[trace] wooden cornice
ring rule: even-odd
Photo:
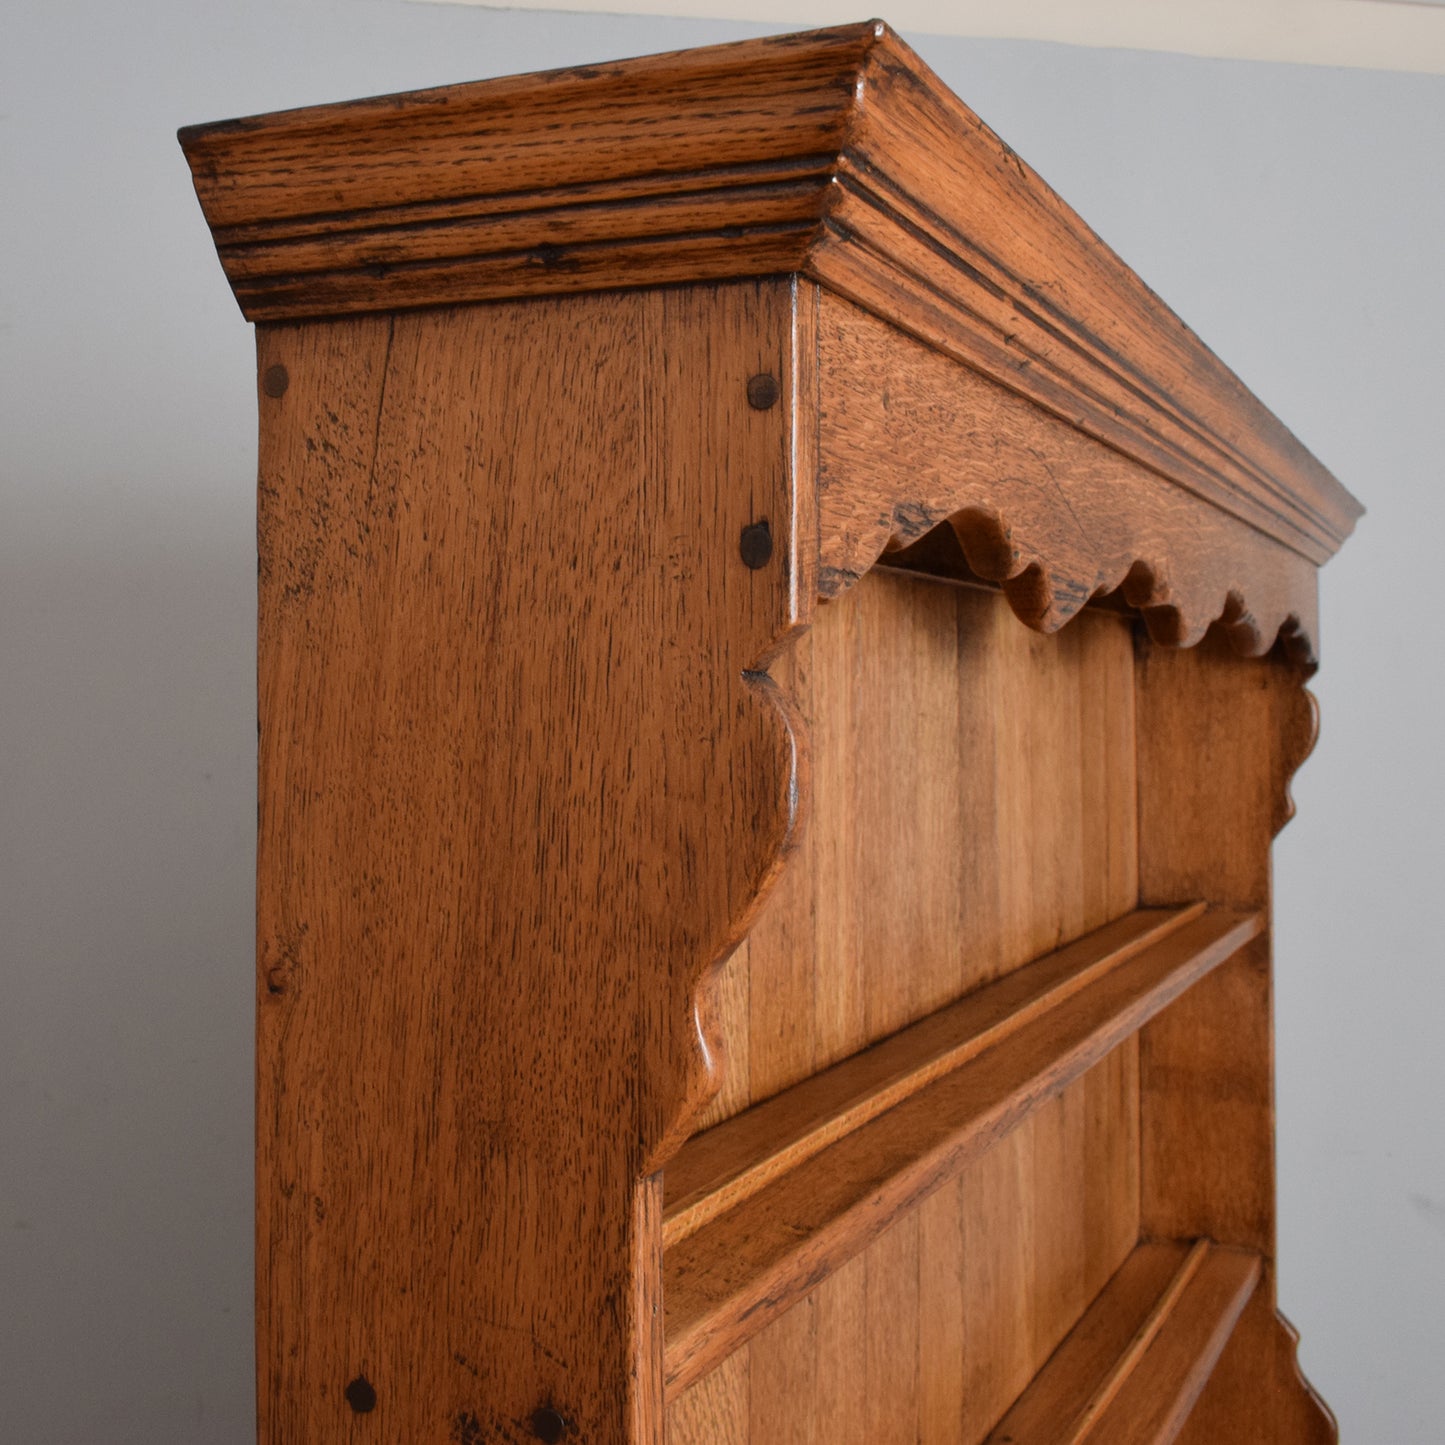
[[[1362,510],[1352,497],[1124,263],[883,24],[869,24],[192,127],[180,135],[225,271],[248,319],[274,321],[541,295],[800,273],[992,379],[1318,565],[1338,548]]]

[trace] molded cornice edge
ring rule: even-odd
[[[1319,564],[1336,551],[1362,510],[1351,496],[1123,262],[880,21],[863,25],[192,127],[180,135],[225,270],[247,318],[264,321],[786,273],[805,274]]]

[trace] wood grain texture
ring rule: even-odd
[[[752,1374],[747,1352],[734,1353],[717,1369],[701,1379],[667,1406],[665,1439],[669,1445],[692,1441],[714,1445],[754,1445],[754,1433],[751,1426]]]
[[[779,884],[728,967],[717,1026],[728,1041],[730,1065],[724,1088],[702,1122],[714,1124],[1133,909],[1138,897],[1134,744],[1134,652],[1129,621],[1092,611],[1052,638],[1021,628],[996,590],[976,591],[878,572],[818,610],[813,626],[774,666],[779,686],[795,699],[811,743],[809,821]]]
[[[664,1303],[667,1320],[667,1384],[670,1394],[683,1389],[882,1232],[908,1210],[1015,1128],[1042,1103],[1060,1093],[1173,1000],[1248,943],[1262,925],[1258,916],[1211,912],[1194,918],[1113,967],[934,1082],[810,1156],[678,1240],[664,1255]]]
[[[797,741],[763,667],[795,629],[791,402],[761,412],[746,402],[747,379],[766,370],[792,388],[793,291],[777,283],[452,310],[261,329],[260,690],[258,1277],[261,1438],[267,1442],[528,1439],[533,1411],[552,1406],[588,1441],[661,1440],[658,1166],[710,1086],[694,1014],[701,977],[742,935],[788,844],[801,787]],[[766,516],[777,544],[770,563],[754,571],[739,559],[740,529]]]
[[[264,1442],[364,1440],[661,1442],[980,1445],[1012,1403],[1058,1429],[1061,1367],[1076,1439],[1321,1443],[1334,1437],[1274,1308],[1268,847],[1314,724],[1300,681],[1316,660],[1315,571],[1352,529],[1359,506],[1090,230],[885,27],[874,24],[192,128],[181,137],[228,279],[262,331],[257,1352]],[[1106,1284],[1142,1236],[1201,1244],[1099,1373],[1098,1318],[1125,1320]],[[970,587],[874,570],[889,563]]]
[[[1206,910],[1201,904],[1181,910],[1145,910],[1132,913],[916,1022],[884,1040],[692,1138],[669,1163],[665,1176],[664,1245],[672,1245],[851,1133],[1035,1023],[1112,970],[1201,918]]]
[[[1298,1338],[1291,1325],[1278,1314],[1275,1305],[1275,1283],[1272,1270],[1266,1264],[1264,1276],[1230,1338],[1201,1395],[1178,1437],[1179,1445],[1211,1445],[1223,1439],[1245,1445],[1335,1445],[1340,1435],[1333,1415],[1300,1371],[1296,1354]]]
[[[1179,888],[1197,888],[1233,907],[1269,907],[1271,840],[1293,813],[1288,783],[1313,746],[1318,715],[1299,668],[1279,654],[1249,665],[1232,656],[1225,639],[1215,633],[1195,649],[1183,653],[1142,643],[1136,690],[1138,706],[1141,900],[1172,897]],[[1160,1238],[1206,1236],[1274,1259],[1275,1237],[1272,989],[1269,938],[1263,935],[1141,1033],[1141,1203],[1145,1233]],[[1291,1337],[1275,1315],[1272,1269],[1265,1278],[1199,1403],[1196,1441],[1272,1442],[1333,1440],[1333,1423],[1299,1374]]]
[[[712,1445],[714,1434],[693,1401],[708,1398],[724,1423],[737,1417],[739,1401],[750,1401],[751,1445],[871,1445],[876,1438],[916,1439],[922,1445],[977,1445],[1135,1246],[1137,1238],[1137,1073],[1131,1041],[1035,1113],[952,1183],[947,1184],[679,1397],[669,1412],[669,1445]],[[917,1357],[883,1370],[891,1346],[874,1341],[881,1334],[913,1345]],[[1079,1247],[1062,1280],[1051,1278],[1061,1262],[1045,1243],[1058,1236]],[[1087,1159],[1087,1186],[1060,1188],[1083,1179]],[[886,1412],[872,1407],[874,1397],[887,1402]],[[999,1368],[1005,1340],[1012,1347]],[[1101,1191],[1114,1196],[1104,1209]]]
[[[871,24],[193,127],[180,136],[228,276],[248,318],[277,319],[780,273],[805,274],[1319,564],[1338,547],[1359,514],[1358,505],[1184,325],[884,24]]]
[[[1306,661],[1313,658],[1317,633],[1316,569],[1298,552],[1032,406],[1026,400],[847,303],[824,294],[820,309],[820,592],[827,597],[850,585],[885,554],[948,522],[974,575],[1000,585],[1019,618],[1037,629],[1053,633],[1095,597],[1115,591],[1142,614],[1155,640],[1170,646],[1191,646],[1220,618],[1240,652],[1259,656],[1283,636]]]
[[[1011,1410],[988,1437],[988,1445],[1165,1445],[1175,1439],[1204,1387],[1260,1277],[1262,1265],[1257,1255],[1225,1249],[1200,1239],[1194,1245],[1144,1244],[1134,1251]]]
[[[960,1393],[961,1426],[940,1421],[933,1439],[977,1445],[1045,1363],[1136,1244],[1138,1236],[1137,1047],[1132,1037],[1080,1081],[988,1154],[962,1177],[964,1242],[964,1359]]]
[[[1050,638],[1020,626],[999,594],[877,573],[828,604],[773,670],[806,719],[812,760],[809,823],[777,887],[728,968],[718,1025],[728,1047],[728,1079],[706,1118],[720,1121],[1132,908],[1137,895],[1133,648],[1127,619],[1093,611]],[[1138,1238],[1137,1075],[1133,1045],[1127,1043],[967,1171],[918,1205],[916,1320],[870,1315],[868,1249],[741,1348],[749,1363],[756,1440],[854,1441],[862,1413],[871,1328],[902,1330],[918,1341],[917,1400],[904,1408],[928,1445],[979,1441]],[[983,1388],[981,1339],[1003,1319],[1021,1321],[1018,1379],[1004,1394]],[[979,1204],[1004,1187],[994,1154],[1021,1149],[1031,1189],[989,1205],[990,1237]],[[1007,1253],[1017,1263],[1005,1282],[989,1261]],[[707,1432],[693,1429],[681,1445],[707,1445]],[[965,1256],[965,1235],[981,1243]],[[962,1357],[966,1325],[975,1335]]]

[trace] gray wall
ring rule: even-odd
[[[7,0],[0,47],[0,1029],[0,1440],[20,1445],[233,1444],[251,1435],[251,945],[253,789],[254,415],[251,342],[217,266],[172,133],[179,123],[738,37],[755,27],[413,6],[394,0],[130,0],[124,4]],[[1390,1445],[1445,1439],[1445,1375],[1437,1361],[1445,1287],[1445,1069],[1435,1044],[1445,998],[1434,904],[1442,854],[1439,653],[1415,640],[1435,606],[1433,552],[1445,537],[1438,463],[1444,449],[1445,80],[923,37],[924,57],[1070,199],[1368,504],[1370,517],[1325,577],[1324,741],[1295,786],[1301,815],[1278,846],[1281,1296],[1304,1333],[1303,1361],[1354,1441]]]

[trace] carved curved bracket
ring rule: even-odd
[[[702,953],[679,981],[682,1053],[671,1073],[674,1089],[666,1104],[664,1129],[647,1162],[647,1169],[661,1168],[691,1133],[699,1116],[723,1086],[727,1057],[726,1041],[719,1020],[718,989],[726,966],[754,924],[800,839],[810,794],[807,729],[795,699],[764,670],[747,670],[743,676],[757,720],[771,737],[758,739],[763,751],[753,756],[754,765],[760,758],[779,759],[784,767],[774,776],[785,785],[781,808],[773,806],[773,822],[782,824],[768,848],[754,855],[755,875],[743,891],[738,912],[730,918],[727,931],[710,956]]]
[[[1335,1445],[1339,1438],[1338,1424],[1332,1411],[1304,1374],[1298,1359],[1299,1334],[1292,1322],[1277,1310],[1274,1316],[1276,1351],[1282,1385],[1288,1397],[1280,1409],[1292,1411],[1298,1422],[1292,1437],[1309,1441],[1311,1445]]]
[[[1297,813],[1292,791],[1293,780],[1299,769],[1312,753],[1318,739],[1320,719],[1317,697],[1300,680],[1302,684],[1294,689],[1281,724],[1277,787],[1275,791],[1276,806],[1272,824],[1272,836],[1276,836]]]

